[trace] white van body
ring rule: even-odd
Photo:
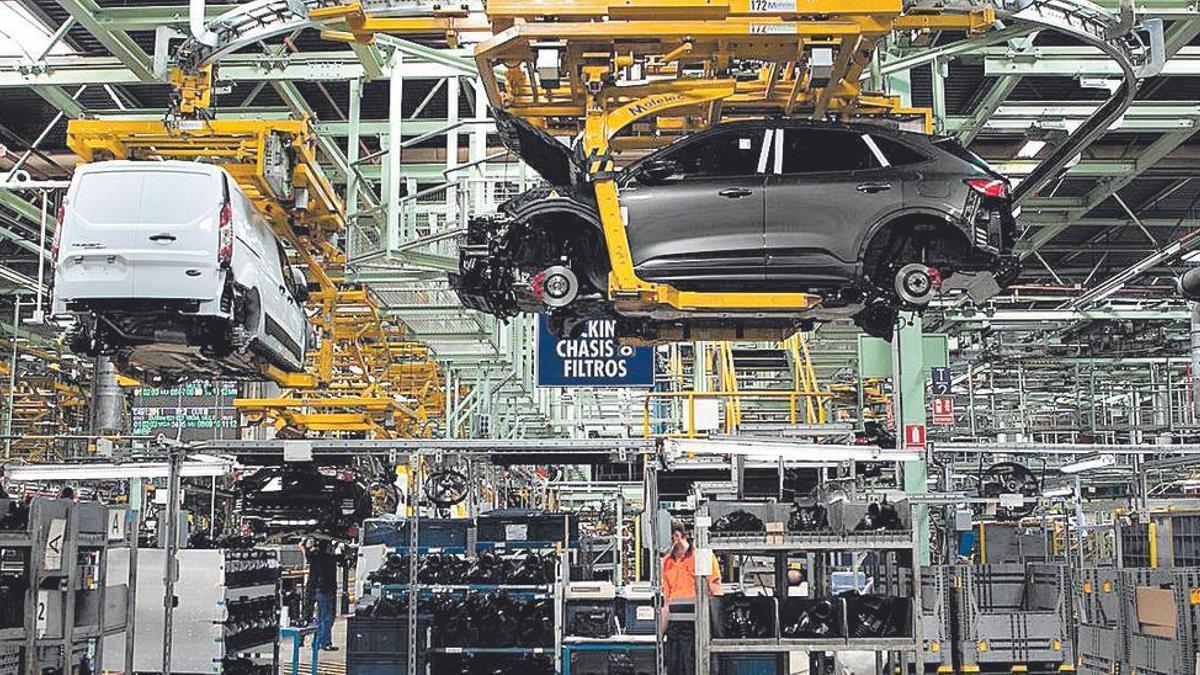
[[[140,377],[174,379],[201,374],[255,376],[264,360],[289,372],[303,371],[309,331],[303,304],[308,294],[302,271],[289,267],[286,254],[270,226],[225,170],[217,166],[191,162],[106,161],[77,167],[67,193],[56,235],[53,314],[74,316],[78,321],[70,336],[70,348],[93,355],[113,355],[118,365]]]

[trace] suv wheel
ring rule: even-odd
[[[896,274],[894,284],[896,292],[902,302],[909,307],[920,308],[927,307],[940,286],[940,275],[936,269],[921,263],[910,263],[900,268]]]

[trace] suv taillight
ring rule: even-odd
[[[1007,197],[1009,193],[1008,183],[1003,180],[992,178],[974,178],[963,181],[969,186],[984,197],[995,198],[1000,198]]]
[[[232,260],[234,235],[232,221],[232,209],[230,203],[224,203],[220,211],[218,238],[218,245],[217,262],[223,267],[228,267]]]
[[[57,209],[56,218],[56,228],[52,240],[51,249],[52,263],[57,263],[59,254],[60,244],[65,216],[65,202],[61,202]]]

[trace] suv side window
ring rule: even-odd
[[[782,168],[784,174],[839,172],[880,168],[880,164],[866,143],[859,134],[843,131],[788,128],[784,134]]]
[[[679,173],[687,175],[716,177],[753,175],[757,172],[764,134],[764,129],[747,128],[719,132],[686,144],[677,150],[664,156],[668,159],[673,160],[679,168]]]
[[[902,166],[921,163],[930,160],[928,157],[900,142],[871,133],[871,138],[892,166]]]

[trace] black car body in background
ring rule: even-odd
[[[550,313],[555,331],[568,334],[584,317],[617,317],[623,334],[653,339],[669,326],[769,327],[788,333],[808,321],[850,316],[868,332],[889,338],[898,309],[923,309],[942,286],[966,288],[977,300],[990,296],[1020,271],[1012,252],[1015,230],[1008,180],[954,140],[895,130],[878,124],[849,124],[780,119],[727,123],[680,140],[629,165],[617,175],[619,197],[635,271],[643,280],[669,284],[677,289],[716,292],[812,292],[823,299],[817,310],[784,317],[765,307],[759,312],[683,313],[667,307],[638,316],[618,315],[607,301],[608,254],[597,209],[579,154],[520,119],[497,111],[497,123],[505,143],[550,183],[505,202],[498,213],[473,219],[452,284],[466,305],[504,318],[522,311]]]

